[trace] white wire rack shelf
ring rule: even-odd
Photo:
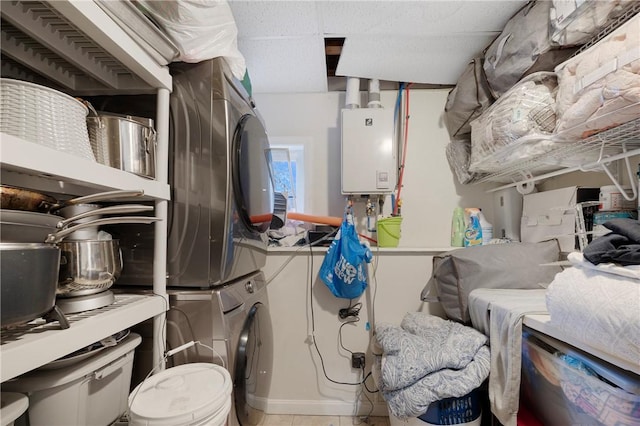
[[[132,43],[128,34],[93,1],[3,1],[0,10],[1,21],[2,67],[3,76],[26,80],[41,84],[43,76],[55,88],[64,89],[76,95],[118,93],[125,92],[154,92],[157,87],[171,88],[171,77],[167,69],[157,62],[154,57],[137,43]]]
[[[163,297],[155,295],[143,295],[117,294],[115,302],[102,308],[66,315],[70,328],[62,330],[57,322],[46,323],[41,318],[0,332],[0,381],[4,382],[98,341],[163,312],[167,309],[166,301]]]
[[[488,174],[477,182],[512,182],[504,187],[513,186],[519,183],[533,182],[573,171],[602,171],[602,164],[640,154],[640,118],[577,141],[556,143],[552,149],[536,157],[513,163],[496,172]]]

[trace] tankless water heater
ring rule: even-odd
[[[397,178],[397,153],[394,135],[394,122],[393,111],[382,108],[354,108],[356,109],[342,109],[342,137],[341,186],[342,194],[391,194],[395,189]]]

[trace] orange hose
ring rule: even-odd
[[[250,217],[250,220],[252,224],[259,223],[271,222],[273,215],[269,213],[267,214],[255,215]]]
[[[286,217],[289,219],[296,220],[313,223],[322,224],[339,227],[341,224],[343,219],[341,217],[323,216],[310,215],[301,213],[291,212],[287,212]]]

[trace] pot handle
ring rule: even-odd
[[[63,229],[75,221],[89,217],[110,214],[133,213],[151,211],[155,208],[154,207],[145,205],[115,205],[117,206],[112,206],[96,209],[78,214],[60,221],[55,225],[59,229]]]
[[[63,312],[58,306],[54,305],[54,306],[50,311],[46,313],[43,317],[46,323],[58,321],[61,329],[67,329],[71,327],[66,317]]]
[[[150,155],[155,152],[155,148],[157,143],[157,134],[154,128],[145,128],[145,137],[144,135],[145,149],[146,153]]]
[[[78,204],[89,203],[100,201],[107,201],[112,199],[143,196],[144,194],[144,190],[118,190],[99,193],[89,195],[81,197],[71,199],[58,204],[53,209],[58,209],[65,206]]]
[[[157,217],[131,216],[122,216],[124,217],[106,218],[98,219],[91,221],[71,226],[67,228],[48,235],[44,242],[47,243],[58,243],[70,234],[80,229],[96,226],[112,224],[131,223],[150,224],[162,220],[161,218]]]

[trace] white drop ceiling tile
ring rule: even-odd
[[[336,75],[378,79],[382,80],[410,82],[429,84],[455,84],[470,59],[477,56],[497,35],[497,33],[415,37],[392,36],[376,39],[365,36],[355,36],[346,38],[336,72]]]
[[[316,1],[294,1],[230,0],[229,4],[238,28],[239,37],[246,38],[254,38],[311,35],[321,34]]]
[[[282,38],[276,40],[266,39],[238,39],[238,47],[246,59],[254,93],[286,93],[327,92],[326,67],[324,53],[324,42],[321,36],[306,36],[306,37]]]
[[[318,7],[322,20],[324,34],[348,35],[355,34],[381,34],[418,36],[422,35],[449,34],[468,32],[501,31],[505,24],[527,1],[523,0],[493,1],[464,0],[460,1],[444,1],[424,0],[420,1],[387,0],[383,1],[318,1]]]

